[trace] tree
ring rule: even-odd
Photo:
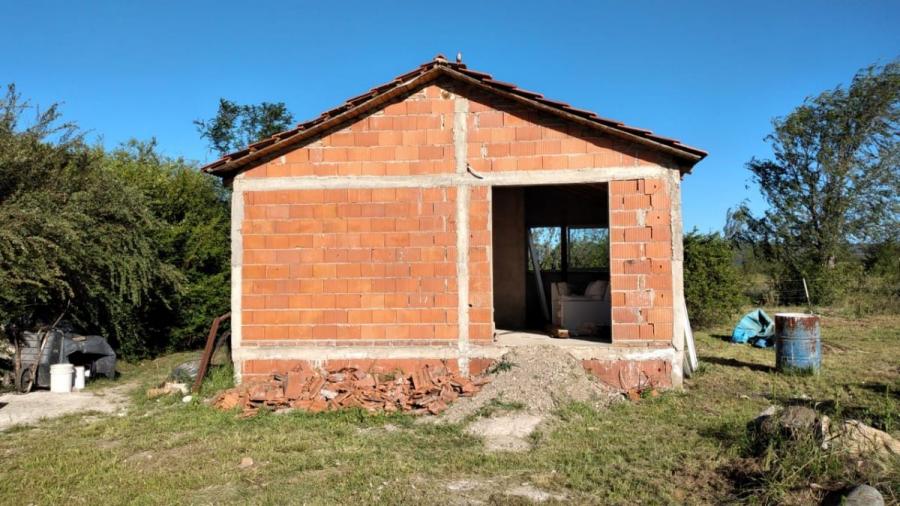
[[[781,267],[783,276],[806,277],[815,285],[814,293],[821,299],[828,299],[829,283],[833,283],[834,269],[851,244],[869,241],[879,241],[897,234],[900,229],[900,155],[900,62],[896,61],[881,67],[873,66],[858,72],[847,89],[839,87],[808,99],[788,116],[774,120],[774,132],[766,138],[773,148],[773,157],[766,159],[753,158],[747,165],[769,208],[761,217],[754,216],[745,203],[730,213],[727,230],[730,237],[757,246],[766,258],[773,260]]]
[[[156,141],[142,142],[132,140],[104,157],[104,164],[118,175],[129,185],[142,193],[150,211],[160,222],[153,237],[161,261],[177,270],[182,280],[172,293],[156,292],[157,296],[142,307],[144,336],[154,344],[154,351],[190,348],[201,344],[212,319],[228,310],[230,299],[230,225],[229,194],[217,177],[204,174],[182,160],[163,157],[156,150]]]
[[[242,149],[251,144],[265,138],[289,129],[293,123],[293,117],[283,102],[274,103],[264,102],[257,105],[243,105],[221,98],[216,116],[208,121],[198,120],[193,121],[201,137],[207,139],[210,148],[221,155]]]
[[[708,327],[725,321],[739,310],[744,301],[740,276],[735,263],[734,253],[729,242],[717,233],[702,234],[694,230],[684,236],[684,279],[685,301],[692,325],[698,328]]]
[[[5,97],[0,99],[0,224],[0,327],[15,322],[23,329],[52,321],[63,311],[80,331],[105,335],[122,355],[131,358],[196,346],[203,338],[211,319],[227,310],[229,298],[229,195],[217,178],[202,173],[182,160],[163,157],[155,150],[155,142],[132,141],[112,152],[86,145],[74,124],[61,122],[57,106],[52,106],[27,124],[22,114],[33,108],[10,87]]]
[[[84,331],[102,333],[126,354],[141,354],[145,345],[133,337],[142,335],[138,309],[155,293],[173,291],[182,278],[171,266],[159,260],[158,247],[153,238],[160,224],[146,206],[144,196],[104,167],[102,149],[88,147],[74,125],[60,122],[58,109],[55,105],[37,114],[32,124],[23,125],[22,114],[31,108],[10,85],[5,97],[0,100],[0,224],[0,324],[15,321],[51,321],[67,307],[66,316]]]

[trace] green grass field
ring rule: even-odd
[[[802,402],[836,418],[857,418],[900,437],[900,317],[872,317],[861,321],[828,316],[823,319],[824,371],[812,377],[773,373],[774,352],[725,342],[726,329],[696,335],[703,366],[682,392],[671,392],[635,403],[621,403],[601,412],[575,404],[559,413],[560,422],[534,438],[534,449],[524,453],[484,453],[480,441],[464,434],[460,427],[417,423],[405,415],[374,416],[359,412],[271,415],[245,419],[213,410],[200,402],[182,403],[179,397],[148,401],[142,392],[162,380],[173,365],[195,355],[178,354],[139,364],[123,364],[121,381],[135,382],[134,404],[125,416],[95,417],[72,416],[0,433],[0,504],[203,504],[207,503],[410,504],[448,504],[477,500],[497,504],[522,504],[524,500],[504,492],[526,483],[574,503],[621,504],[716,503],[730,502],[806,504],[819,501],[827,491],[864,481],[879,488],[888,503],[900,501],[900,459],[850,461],[815,449],[750,458],[745,426],[758,413],[772,403]],[[205,385],[205,396],[228,383],[228,371],[220,370]],[[243,457],[253,458],[253,466],[240,467]]]

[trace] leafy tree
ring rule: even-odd
[[[132,141],[109,154],[104,160],[106,166],[143,194],[150,211],[161,222],[153,237],[161,261],[175,268],[183,279],[174,291],[145,305],[143,323],[146,336],[152,338],[157,348],[178,349],[200,345],[212,319],[228,310],[230,287],[229,195],[218,178],[201,173],[180,159],[168,159],[157,153],[155,141],[145,142]]]
[[[608,228],[569,228],[567,247],[569,269],[609,269],[609,243]]]
[[[56,105],[37,113],[33,122],[23,125],[22,114],[31,107],[10,87],[0,103],[0,224],[0,323],[24,319],[50,321],[69,306],[67,316],[86,331],[103,333],[126,354],[139,354],[145,351],[145,343],[135,339],[142,331],[137,309],[155,293],[173,291],[182,278],[176,270],[159,259],[158,247],[153,240],[161,223],[147,208],[142,193],[125,184],[101,163],[104,155],[102,150],[88,147],[73,124],[60,122]]]
[[[51,321],[64,311],[80,330],[105,335],[123,356],[135,357],[194,346],[200,342],[211,319],[227,310],[229,294],[229,236],[228,194],[217,178],[203,174],[182,160],[163,157],[155,150],[155,142],[131,142],[110,152],[86,145],[74,124],[60,122],[57,106],[38,113],[33,121],[25,122],[22,115],[31,108],[10,86],[4,99],[0,99],[0,224],[0,326],[12,322],[31,324]]]
[[[243,105],[221,98],[216,116],[209,120],[195,120],[194,122],[202,138],[206,138],[211,149],[221,155],[242,149],[248,145],[270,136],[289,129],[293,123],[293,117],[283,102],[271,103],[265,102],[255,105]]]
[[[738,269],[735,265],[735,258],[730,242],[717,233],[702,234],[694,230],[684,236],[684,279],[685,301],[692,326],[702,328],[721,323],[737,313],[744,301],[742,294],[742,284]]]
[[[900,311],[900,239],[892,238],[879,243],[868,245],[864,253],[863,264],[867,278],[869,293],[874,295],[877,299],[873,304],[869,304],[869,311]]]
[[[769,208],[761,217],[755,217],[744,203],[730,214],[728,229],[729,236],[759,247],[764,257],[775,261],[782,271],[781,277],[807,277],[813,285],[813,296],[823,303],[829,298],[838,273],[835,269],[840,259],[848,257],[848,247],[854,243],[882,240],[900,233],[900,143],[900,62],[896,61],[881,67],[872,66],[857,73],[848,88],[838,87],[809,99],[786,117],[774,120],[774,132],[766,138],[773,147],[773,159],[752,159],[747,165]]]

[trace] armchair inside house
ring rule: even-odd
[[[599,334],[602,328],[610,326],[610,292],[608,280],[595,280],[590,282],[582,293],[573,290],[567,282],[556,282],[551,285],[552,322],[554,326],[568,330],[570,334],[577,336],[591,336]]]

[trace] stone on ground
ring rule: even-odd
[[[846,506],[884,506],[884,499],[877,489],[868,485],[863,484],[854,488],[844,499],[843,504]]]

